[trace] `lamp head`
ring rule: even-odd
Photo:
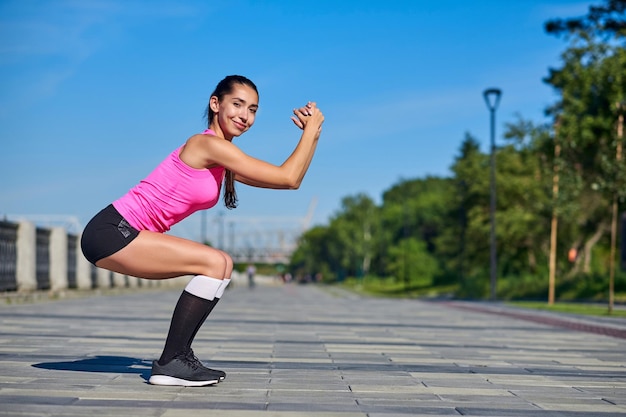
[[[488,88],[483,93],[485,101],[489,110],[495,110],[498,106],[502,92],[499,88]]]

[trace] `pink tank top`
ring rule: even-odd
[[[135,228],[139,230],[148,230],[156,232],[166,232],[175,224],[197,211],[214,207],[218,201],[224,176],[224,167],[216,167],[209,169],[196,169],[185,164],[179,156],[182,146],[170,154],[165,160],[158,165],[154,171],[122,197],[112,203],[113,205],[128,222]],[[207,129],[202,134],[215,134]]]

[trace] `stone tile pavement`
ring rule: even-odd
[[[0,305],[0,416],[148,416],[171,417],[204,416],[328,417],[459,416],[539,416],[543,417],[626,416],[626,339],[618,331],[626,331],[625,319],[584,319],[544,313],[533,314],[490,303],[436,302],[364,298],[330,287],[291,284],[286,286],[230,287],[195,340],[194,350],[209,366],[227,371],[227,379],[216,386],[196,388],[149,386],[150,361],[159,356],[169,324],[170,315],[181,290],[146,289],[110,295],[94,294],[57,300]],[[591,328],[611,328],[611,333],[593,332]]]

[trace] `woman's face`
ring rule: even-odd
[[[253,124],[255,120],[255,116],[258,109],[258,95],[254,89],[244,84],[235,83],[231,93],[223,96],[221,101],[214,97],[211,98],[211,105],[217,117],[219,126],[226,139],[231,139],[240,135],[247,131]]]

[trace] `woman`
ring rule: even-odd
[[[123,196],[97,214],[88,224],[83,233],[81,245],[85,257],[96,266],[119,273],[149,279],[164,279],[187,275],[194,275],[183,291],[174,310],[164,349],[160,358],[153,362],[150,383],[157,385],[201,386],[214,384],[225,378],[225,373],[205,367],[194,355],[191,345],[197,332],[223,294],[230,281],[233,265],[232,259],[225,252],[196,242],[165,234],[173,225],[199,210],[211,208],[217,203],[224,182],[224,203],[229,208],[236,208],[237,200],[234,185],[236,181],[252,186],[276,189],[297,189],[306,173],[316,148],[324,117],[314,102],[297,109],[291,119],[303,132],[294,150],[284,163],[278,166],[248,156],[232,143],[233,139],[247,131],[254,123],[259,101],[257,89],[253,82],[243,76],[231,75],[222,80],[211,95],[207,109],[208,129],[202,133],[191,136],[184,145],[175,150],[148,176]]]

